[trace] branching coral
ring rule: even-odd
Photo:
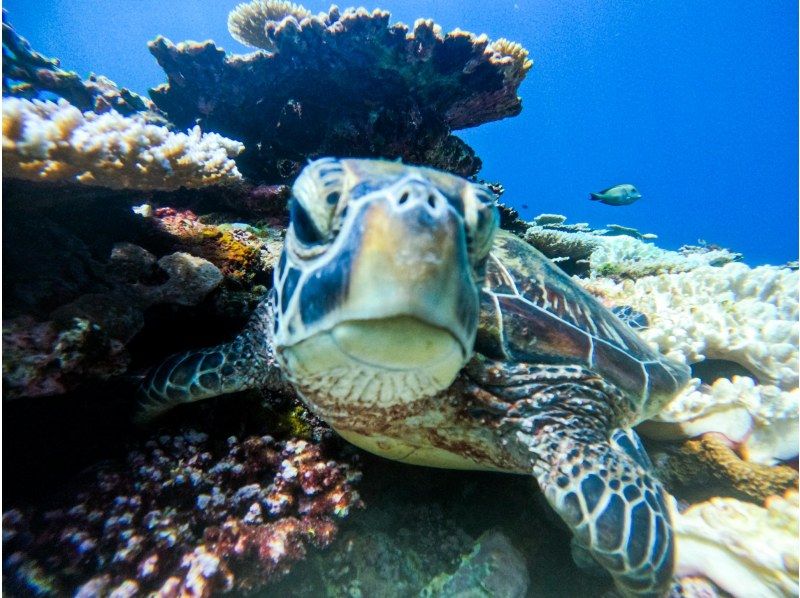
[[[42,91],[57,94],[82,110],[90,110],[100,113],[113,109],[124,115],[153,110],[152,102],[125,88],[119,89],[114,82],[102,76],[92,75],[83,81],[77,73],[60,69],[58,60],[46,57],[33,50],[27,40],[18,35],[8,22],[7,11],[3,10],[3,95],[30,98],[38,97]],[[157,119],[156,115],[152,113],[147,117]]]
[[[531,63],[524,48],[501,39],[496,42],[458,30],[446,35],[432,21],[418,20],[411,29],[402,23],[389,25],[389,12],[348,9],[342,12],[335,7],[317,16],[310,16],[296,4],[260,0],[236,8],[230,18],[232,32],[239,39],[271,51],[229,56],[211,42],[173,44],[162,37],[152,41],[149,48],[167,74],[170,82],[151,91],[154,102],[179,126],[191,126],[197,121],[205,131],[216,131],[242,139],[248,148],[238,163],[249,176],[277,182],[293,178],[308,158],[321,155],[402,157],[406,162],[427,164],[467,175],[475,173],[481,166],[473,151],[450,131],[518,114],[522,107],[516,92]]]
[[[348,464],[328,459],[319,446],[302,441],[277,442],[270,437],[250,437],[241,441],[232,436],[221,450],[203,434],[189,432],[176,436],[161,436],[128,453],[126,466],[103,466],[73,499],[62,506],[43,513],[29,508],[8,510],[3,515],[4,589],[13,594],[63,595],[77,591],[76,596],[125,595],[153,592],[166,596],[208,596],[225,589],[253,590],[287,572],[292,564],[305,556],[307,544],[322,547],[330,544],[336,532],[335,518],[344,516],[361,502],[352,486],[360,475]]]
[[[164,127],[147,123],[143,117],[137,115],[126,117],[113,110],[100,115],[90,112],[83,113],[62,99],[58,103],[5,98],[3,104],[3,176],[37,181],[72,182],[113,188],[142,190],[192,188],[216,184],[239,182],[241,176],[232,158],[243,150],[242,144],[216,134],[202,134],[197,126],[187,133],[173,133]]]
[[[673,512],[673,522],[676,533],[677,557],[676,571],[679,576],[692,575],[703,575],[736,598],[798,596],[798,565],[800,558],[798,551],[798,493],[791,490],[783,496],[774,496],[768,499],[763,507],[728,498],[714,498],[707,502],[693,506],[683,513]]]
[[[721,267],[701,267],[688,272],[664,274],[618,283],[605,279],[582,281],[589,291],[599,296],[609,305],[628,305],[647,316],[651,326],[641,332],[644,338],[669,357],[688,363],[695,363],[707,359],[732,361],[751,371],[761,384],[771,384],[790,391],[798,386],[798,338],[800,334],[798,319],[798,273],[789,269],[763,266],[752,269],[743,264],[727,264]]]

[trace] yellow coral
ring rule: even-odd
[[[245,45],[269,50],[273,48],[273,42],[267,34],[265,28],[268,21],[279,22],[286,18],[293,19],[298,22],[307,17],[311,16],[311,12],[298,4],[282,0],[253,0],[252,2],[238,4],[228,15],[228,29],[233,38]]]
[[[768,466],[744,461],[724,442],[716,435],[708,434],[698,439],[686,441],[671,458],[671,469],[681,473],[694,472],[695,480],[684,480],[687,484],[710,479],[719,481],[737,491],[751,500],[762,501],[771,495],[796,488],[798,483],[798,472],[789,466]]]
[[[216,134],[202,134],[198,126],[186,133],[174,133],[163,127],[147,123],[142,116],[125,117],[113,110],[102,114],[90,112],[83,113],[63,99],[57,102],[3,98],[3,176],[37,181],[72,182],[118,189],[155,190],[173,190],[180,187],[195,188],[209,185],[238,182],[242,179],[233,158],[245,149],[242,144]]]
[[[522,79],[530,68],[533,66],[533,61],[528,58],[529,52],[520,44],[500,37],[489,45],[488,49],[498,56],[492,60],[506,65],[505,72],[506,78],[513,79]]]

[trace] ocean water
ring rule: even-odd
[[[163,179],[120,178],[143,136],[118,144],[112,166],[96,164],[110,134],[84,139],[94,174],[53,182],[33,179],[41,155],[65,160],[46,175],[73,167],[63,145],[42,142],[80,117],[73,114],[15,144],[14,117],[36,120],[25,103],[4,96],[3,249],[3,593],[10,596],[206,596],[591,598],[615,596],[610,545],[645,563],[664,563],[669,510],[679,547],[671,596],[798,596],[798,283],[798,267],[779,267],[798,258],[798,8],[788,3],[639,2],[397,1],[380,5],[402,22],[431,17],[446,31],[457,28],[522,43],[535,63],[519,89],[522,114],[457,132],[484,161],[478,177],[504,186],[502,201],[528,221],[545,212],[600,228],[612,222],[656,235],[658,248],[713,244],[743,254],[745,263],[706,269],[702,250],[671,256],[681,268],[655,284],[649,275],[674,267],[667,261],[645,272],[635,260],[587,266],[584,254],[547,262],[531,250],[551,233],[498,233],[488,258],[492,198],[485,190],[459,194],[466,182],[385,166],[324,161],[308,168],[290,208],[273,164],[254,168],[251,148],[239,159],[245,184],[195,189],[169,187],[179,167],[162,153]],[[93,71],[141,94],[167,80],[145,44],[160,33],[173,41],[212,39],[231,53],[252,51],[231,38],[225,23],[234,2],[127,0],[5,0],[10,23],[36,50],[84,76]],[[589,201],[589,194],[619,183],[633,183],[644,197],[626,207]],[[637,427],[644,441],[597,424],[621,416],[626,426],[655,415],[657,404],[664,417]],[[289,101],[280,124],[302,137],[302,103]],[[359,173],[359,185],[340,188],[342,167]],[[604,546],[598,561],[572,537]],[[588,534],[575,509],[598,525]],[[187,70],[171,81],[175,88],[196,74]],[[328,10],[326,1],[303,4],[313,12]],[[204,165],[223,162],[194,148]],[[633,411],[645,395],[648,417]],[[371,191],[403,184],[382,196]]]
[[[535,64],[519,90],[524,107],[520,116],[459,133],[484,160],[483,179],[500,181],[507,189],[505,200],[529,219],[540,213],[562,213],[572,222],[587,221],[597,228],[609,223],[620,223],[659,235],[661,245],[673,249],[702,240],[743,253],[748,264],[781,263],[798,258],[798,149],[797,6],[791,2],[764,3],[734,0],[723,9],[715,2],[656,2],[571,0],[555,3],[538,0],[478,0],[425,2],[414,0],[366,6],[388,9],[395,19],[409,23],[419,18],[432,18],[446,30],[455,28],[515,40],[528,49]],[[166,80],[145,44],[159,33],[175,41],[212,39],[231,52],[246,51],[226,31],[226,16],[234,2],[127,0],[113,3],[90,0],[8,0],[5,4],[16,26],[42,53],[61,58],[63,66],[83,74],[98,72],[141,94]],[[645,198],[631,206],[619,209],[587,202],[588,193],[626,182],[635,183]],[[314,12],[328,9],[327,1],[309,1],[304,4]]]

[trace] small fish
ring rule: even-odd
[[[620,184],[596,193],[590,193],[590,200],[600,202],[608,205],[617,206],[628,205],[633,203],[642,197],[636,188],[630,184]]]

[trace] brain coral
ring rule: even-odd
[[[295,4],[259,1],[236,8],[230,18],[232,32],[241,41],[270,49],[245,55],[228,55],[212,42],[174,44],[161,37],[150,43],[150,50],[167,74],[169,82],[150,91],[154,102],[181,128],[198,122],[203,129],[242,139],[248,148],[238,162],[247,175],[277,182],[293,177],[309,157],[324,155],[401,157],[408,162],[426,164],[466,175],[475,174],[481,165],[472,150],[450,132],[518,114],[522,106],[516,92],[531,64],[523,47],[505,40],[494,41],[458,30],[445,34],[431,20],[417,20],[412,29],[401,23],[389,25],[389,12],[331,8],[329,12],[312,17]]]
[[[647,316],[651,326],[641,332],[642,336],[669,357],[688,363],[695,363],[708,359],[732,361],[744,367],[756,377],[759,383],[774,385],[786,391],[798,387],[798,338],[800,331],[798,320],[798,285],[800,274],[789,269],[766,266],[752,268],[740,263],[731,263],[720,267],[702,266],[687,272],[668,273],[617,283],[611,280],[598,278],[581,281],[588,290],[598,295],[609,305],[629,305]]]
[[[81,111],[62,99],[57,102],[3,98],[3,176],[37,181],[74,182],[117,189],[166,190],[188,187],[193,188],[215,184],[239,182],[241,176],[232,158],[243,150],[242,144],[216,134],[202,134],[198,126],[187,133],[174,133],[163,127],[147,123],[142,116],[136,115],[125,117],[113,110],[100,114]]]

